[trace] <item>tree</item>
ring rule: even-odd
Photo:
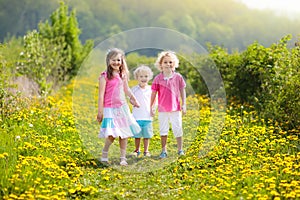
[[[56,38],[62,38],[62,40],[65,44],[63,51],[66,53],[66,60],[70,56],[70,61],[69,65],[65,66],[61,66],[62,79],[66,79],[68,77],[72,78],[76,75],[79,68],[82,62],[91,50],[93,46],[92,40],[88,40],[83,47],[80,40],[79,41],[80,30],[78,27],[75,10],[72,11],[68,17],[68,8],[62,1],[59,8],[59,9],[54,12],[51,16],[51,25],[48,21],[39,24],[39,30],[42,38],[48,39],[52,41]],[[61,43],[60,40],[55,42]]]
[[[33,31],[28,33],[24,38],[24,42],[25,50],[23,54],[23,61],[20,67],[22,73],[26,75],[36,82],[39,85],[41,94],[47,94],[55,87],[59,86],[69,80],[76,75],[83,61],[93,47],[93,43],[88,40],[83,47],[79,39],[80,30],[77,23],[75,11],[72,11],[70,15],[69,15],[67,6],[62,2],[60,6],[50,17],[51,23],[48,22],[39,24],[39,31]],[[54,82],[57,85],[53,85]]]
[[[1,26],[0,33],[0,41],[4,41],[6,39],[11,39],[5,37],[10,37],[14,36],[19,37],[24,35],[30,30],[37,29],[38,23],[41,21],[46,19],[59,5],[57,1],[48,1],[42,0],[38,1],[32,0],[21,0],[23,1],[15,0],[0,0],[0,22]]]

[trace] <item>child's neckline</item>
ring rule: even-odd
[[[120,74],[118,73],[113,73],[115,72],[112,73],[113,77],[120,77]]]
[[[140,86],[140,84],[138,84],[139,88],[143,89],[147,89],[145,88],[149,85],[146,85],[143,87]]]
[[[175,73],[176,72],[173,72],[167,75],[162,72],[162,74],[165,80],[167,80],[173,77]]]

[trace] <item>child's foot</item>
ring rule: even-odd
[[[166,158],[167,157],[167,153],[164,151],[162,151],[159,157],[162,158]]]
[[[128,164],[125,157],[121,157],[121,160],[120,165],[123,166],[127,166]]]
[[[144,156],[147,157],[151,157],[151,154],[148,152],[144,152]]]
[[[101,158],[100,161],[103,162],[108,162],[108,158]]]
[[[183,150],[179,150],[178,153],[179,157],[180,156],[186,155],[185,154]]]
[[[140,156],[141,152],[137,150],[135,150],[132,154],[133,156],[138,157]]]
[[[99,160],[102,166],[109,166],[111,164],[108,160],[107,158],[100,158]]]
[[[102,156],[100,160],[102,162],[108,162],[108,152],[104,151],[102,151]]]

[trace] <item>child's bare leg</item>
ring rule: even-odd
[[[178,152],[179,151],[181,151],[183,147],[183,140],[182,136],[180,137],[176,137],[177,143]]]
[[[135,152],[139,152],[140,150],[140,138],[135,138]]]
[[[161,136],[161,139],[162,151],[166,152],[167,148],[166,150],[167,139],[167,135],[163,136]]]
[[[121,160],[120,165],[127,165],[126,158],[126,154],[127,142],[127,138],[119,138],[120,152],[120,158]]]
[[[108,152],[109,148],[113,142],[115,138],[114,138],[111,136],[109,136],[109,137],[105,139],[105,142],[104,147],[102,151],[102,154],[101,161],[108,161]]]
[[[144,150],[145,154],[147,152],[149,152],[149,147],[150,139],[148,138],[144,138]]]

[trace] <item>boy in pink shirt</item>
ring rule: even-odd
[[[160,158],[167,158],[167,149],[166,147],[169,128],[169,121],[172,125],[172,130],[177,142],[178,154],[180,155],[184,155],[183,146],[183,138],[182,119],[181,110],[184,115],[186,112],[186,92],[185,90],[186,84],[183,78],[179,73],[175,72],[175,68],[178,68],[179,61],[175,53],[170,51],[164,51],[159,54],[155,64],[157,68],[162,72],[154,78],[151,88],[152,90],[150,106],[153,108],[156,96],[158,94],[158,117],[160,130],[162,150]],[[154,109],[151,109],[151,115],[154,116]],[[180,104],[180,98],[181,99],[182,107]]]

